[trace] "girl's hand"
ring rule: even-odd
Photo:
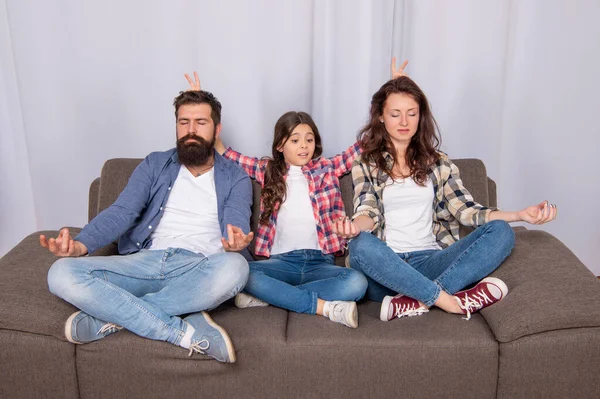
[[[346,238],[352,238],[358,235],[360,232],[357,226],[347,217],[341,217],[336,220],[332,226],[332,231],[341,237]]]
[[[393,56],[392,61],[391,68],[392,80],[404,76],[408,77],[408,76],[404,71],[404,70],[408,63],[408,60],[405,60],[402,64],[399,69],[396,69],[396,58],[394,57]]]
[[[557,208],[555,204],[549,204],[548,201],[543,201],[542,203],[528,207],[518,212],[519,219],[526,222],[537,225],[546,223],[551,221],[556,218],[557,214]]]
[[[201,89],[200,81],[197,72],[194,71],[193,76],[194,74],[194,80],[193,82],[191,78],[187,73],[184,75],[188,82],[190,86],[190,88],[186,91],[200,91]]]

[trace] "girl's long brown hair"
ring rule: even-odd
[[[409,176],[394,176],[393,169],[398,161],[394,144],[391,140],[384,124],[380,122],[387,98],[394,93],[403,93],[408,95],[416,101],[419,107],[419,123],[416,133],[412,138],[406,151],[405,159],[411,175],[418,185],[424,185],[430,171],[430,167],[439,160],[438,150],[441,142],[438,126],[432,114],[426,96],[416,83],[408,77],[404,76],[387,82],[372,96],[369,121],[359,132],[358,137],[362,150],[362,159],[364,163],[373,165],[392,178]],[[392,165],[388,166],[383,155],[383,150],[392,155],[394,161]]]
[[[285,161],[283,153],[278,150],[285,144],[296,127],[301,124],[307,124],[311,129],[314,134],[315,144],[315,150],[312,159],[318,158],[322,153],[322,144],[320,135],[317,127],[310,115],[304,112],[300,112],[290,111],[281,116],[277,122],[274,129],[274,136],[272,148],[272,158],[269,159],[266,169],[264,182],[261,194],[261,198],[263,206],[263,210],[259,220],[260,224],[267,225],[271,216],[280,206],[285,201],[286,187],[285,178],[288,168]]]

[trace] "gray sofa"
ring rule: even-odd
[[[512,254],[494,274],[506,282],[511,291],[505,300],[474,315],[470,322],[435,309],[423,316],[383,322],[378,319],[379,304],[367,301],[359,305],[359,329],[353,330],[319,317],[293,313],[273,307],[238,309],[228,302],[210,313],[230,333],[237,351],[237,363],[231,365],[219,363],[200,355],[188,357],[186,351],[166,343],[143,339],[125,330],[94,343],[76,346],[67,342],[63,334],[64,321],[76,309],[48,292],[46,280],[47,271],[56,258],[38,245],[38,234],[56,235],[56,231],[37,232],[27,237],[0,260],[0,398],[108,398],[194,397],[219,398],[439,398],[599,398],[600,391],[600,283],[566,246],[548,233],[520,228],[516,232],[516,245]],[[90,189],[89,218],[115,201],[139,159],[117,159],[108,161]],[[487,176],[484,165],[477,160],[457,160],[465,184],[480,203],[496,206],[496,186]],[[341,179],[346,209],[351,209],[352,191],[350,177]],[[98,251],[99,256],[117,253],[115,246],[111,245]],[[255,186],[255,205],[260,190]]]

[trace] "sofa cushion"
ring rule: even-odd
[[[563,243],[548,233],[540,230],[516,230],[516,246],[512,253],[492,275],[501,279],[508,285],[509,292],[506,298],[497,304],[481,311],[498,341],[509,342],[524,336],[548,331],[571,328],[600,326],[600,282]]]
[[[498,399],[529,399],[534,398],[553,399],[576,398],[600,398],[600,373],[597,371],[600,357],[600,328],[578,328],[553,331],[527,336],[508,343],[501,344],[499,354]]]
[[[52,337],[0,329],[0,398],[60,398],[64,399],[79,398],[79,393],[77,383],[77,374],[75,368],[75,346],[67,342],[62,342]]]
[[[390,392],[396,392],[398,397],[460,397],[495,398],[497,379],[498,345],[484,319],[479,315],[474,315],[470,321],[466,321],[459,315],[451,315],[437,309],[418,317],[410,317],[383,322],[379,318],[380,303],[366,301],[359,305],[359,328],[351,329],[320,316],[289,313],[286,354],[295,360],[289,364],[287,384],[300,391],[307,380],[312,381],[314,397],[330,397],[335,390],[335,397],[352,398],[365,397],[365,386],[368,386],[368,397],[388,397]],[[340,382],[333,389],[328,382],[333,380]],[[434,384],[426,383],[433,378]]]
[[[272,398],[293,397],[293,392],[283,391],[287,371],[284,365],[292,360],[285,353],[287,311],[274,307],[238,309],[227,303],[210,312],[213,319],[229,333],[235,348],[237,359],[236,364],[223,364],[197,353],[188,358],[188,351],[164,342],[148,340],[137,336],[125,330],[94,343],[76,346],[77,356],[77,372],[81,396],[88,398],[100,398],[111,397],[118,391],[120,397],[135,397],[144,398],[160,396],[179,397],[197,396],[216,398]]]

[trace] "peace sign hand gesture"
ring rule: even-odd
[[[396,69],[396,59],[394,56],[392,59],[391,68],[392,80],[404,76],[408,77],[408,76],[404,71],[404,70],[408,63],[408,60],[405,60],[402,64],[399,69]]]
[[[200,91],[201,89],[200,80],[198,75],[196,71],[195,70],[193,74],[194,76],[194,80],[192,80],[190,76],[186,73],[184,75],[188,82],[190,86],[190,88],[186,91]]]

